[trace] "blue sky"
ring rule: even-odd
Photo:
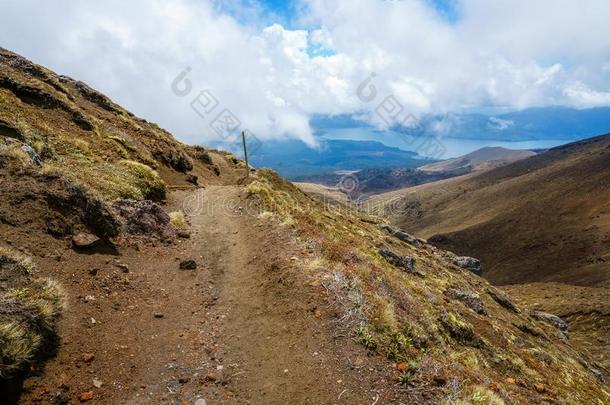
[[[296,0],[247,0],[244,2],[256,2],[269,13],[265,15],[267,19],[271,18],[277,20],[275,22],[280,23],[290,28],[303,28],[298,26],[298,8],[303,5],[303,2]],[[449,22],[453,23],[457,21],[459,17],[457,6],[457,0],[424,0],[434,7],[440,16]],[[381,2],[397,2],[402,0],[375,0]]]

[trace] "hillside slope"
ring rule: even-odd
[[[606,135],[566,145],[518,162],[477,175],[443,181],[374,197],[370,202],[377,212],[385,214],[396,224],[447,249],[481,258],[483,265],[483,276],[495,284],[509,284],[525,282],[554,281],[586,286],[610,285],[610,158],[610,136]]]
[[[1,154],[0,244],[31,258],[11,253],[0,260],[0,294],[14,304],[0,310],[1,371],[8,369],[7,335],[40,353],[24,360],[19,376],[0,373],[1,401],[9,403],[206,403],[392,403],[453,404],[608,403],[607,370],[572,346],[562,319],[515,304],[508,295],[459,265],[456,256],[393,229],[378,218],[364,215],[343,206],[323,206],[272,171],[260,170],[246,179],[246,165],[228,154],[182,145],[166,132],[127,113],[100,94],[3,50],[0,62],[0,117],[3,121]],[[26,329],[19,316],[42,321]],[[38,279],[54,279],[54,284],[36,283]],[[56,305],[61,294],[68,305]]]
[[[536,155],[536,153],[528,150],[514,150],[501,147],[484,147],[468,154],[452,159],[436,163],[425,165],[418,168],[419,170],[427,172],[452,171],[461,171],[465,170],[472,171],[480,171],[487,170],[505,165]]]

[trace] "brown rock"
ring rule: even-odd
[[[506,378],[505,382],[508,384],[515,384],[515,379],[510,377],[509,377],[507,378]]]
[[[438,376],[434,376],[433,379],[434,383],[438,386],[443,386],[447,383],[447,379],[445,376],[441,375],[436,375]]]
[[[184,239],[189,239],[191,236],[190,232],[186,230],[177,230],[176,232],[178,237]]]
[[[546,389],[545,385],[544,384],[536,383],[535,385],[534,383],[534,387],[538,393],[544,393]]]
[[[82,360],[84,363],[88,363],[92,362],[95,358],[95,354],[92,352],[87,352],[82,355]]]
[[[218,379],[216,375],[217,374],[212,373],[208,373],[203,377],[203,381],[206,382],[216,382]]]
[[[91,247],[100,241],[100,238],[92,234],[88,233],[80,233],[72,237],[72,242],[75,247],[80,248],[86,248]]]
[[[94,399],[95,395],[93,391],[86,391],[88,392],[84,392],[79,395],[79,401],[82,402],[86,402],[91,400]]]
[[[193,260],[184,260],[180,262],[179,268],[182,270],[195,270],[197,267],[197,263]]]

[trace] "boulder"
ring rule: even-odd
[[[426,242],[420,239],[419,239],[412,235],[401,230],[397,228],[392,227],[386,224],[381,225],[381,227],[384,230],[400,240],[411,245],[415,247],[420,247]]]
[[[550,324],[559,330],[566,338],[569,336],[568,325],[564,320],[557,316],[552,314],[540,311],[531,311],[530,315],[534,318]]]
[[[83,232],[73,236],[72,241],[73,245],[78,248],[87,248],[92,247],[97,244],[101,239],[95,235],[88,233]]]
[[[159,204],[149,200],[139,201],[123,199],[124,200],[118,200],[113,203],[113,207],[120,217],[121,227],[121,233],[128,235],[135,236],[157,237],[163,239],[171,239],[175,237],[175,231],[170,222],[170,217]]]
[[[452,299],[459,300],[474,311],[479,314],[485,315],[486,311],[482,302],[479,295],[475,293],[470,291],[460,290],[454,288],[450,288],[445,291],[446,296]]]
[[[478,259],[466,256],[458,256],[451,252],[447,252],[447,255],[452,262],[454,264],[459,267],[469,271],[481,277],[482,272],[481,265],[480,261]]]
[[[516,313],[520,313],[520,310],[516,307],[511,298],[507,293],[498,289],[494,288],[488,288],[486,291],[497,303],[505,308],[510,310]]]
[[[391,264],[397,267],[404,269],[408,273],[412,274],[416,273],[415,264],[415,258],[409,255],[400,256],[394,252],[387,248],[383,248],[379,250],[379,254],[386,260]]]

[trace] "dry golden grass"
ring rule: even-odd
[[[188,223],[186,218],[183,212],[181,211],[176,211],[174,212],[170,212],[169,215],[171,224],[175,227],[181,229],[188,227]]]
[[[317,255],[310,265],[304,267],[310,277],[320,280],[339,311],[339,325],[353,334],[355,340],[371,350],[393,361],[408,363],[408,370],[397,375],[399,382],[428,388],[438,403],[491,404],[516,403],[525,404],[539,402],[544,395],[574,403],[602,403],[610,401],[610,395],[587,367],[577,361],[578,357],[554,328],[502,307],[487,292],[489,285],[486,281],[451,264],[440,250],[428,245],[417,248],[388,235],[372,220],[344,207],[324,206],[269,170],[258,170],[247,190],[251,197],[257,199],[265,212],[271,212],[281,220],[288,218],[292,220],[300,240],[316,249]],[[402,255],[407,254],[413,256],[420,275],[408,274],[390,264],[377,253],[383,245]],[[447,298],[444,293],[449,288],[475,292],[479,295],[487,314],[480,315],[458,300]],[[504,383],[507,378],[526,381],[525,387]],[[533,389],[534,382],[549,388],[542,394]],[[439,387],[432,381],[440,376],[447,382]],[[570,369],[571,379],[561,378],[566,368]],[[491,381],[498,385],[498,392],[487,387]],[[537,337],[531,331],[542,331]],[[546,360],[540,361],[542,351]]]
[[[0,286],[0,379],[9,378],[19,371],[25,370],[41,355],[43,350],[53,342],[57,321],[64,307],[64,294],[59,285],[49,280],[36,279],[33,275],[34,268],[30,259],[10,249],[0,247],[0,273],[1,277]]]

